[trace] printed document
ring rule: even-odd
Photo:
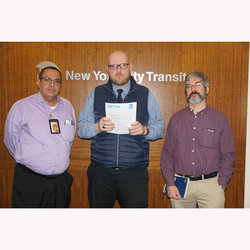
[[[132,123],[136,121],[137,102],[134,102],[130,103],[105,103],[105,105],[106,117],[110,118],[115,125],[115,128],[111,131],[107,131],[111,133],[122,134],[127,134],[129,133],[128,129],[130,128],[131,124]]]

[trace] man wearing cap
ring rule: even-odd
[[[58,68],[49,66],[41,70],[37,84],[39,92],[14,103],[8,114],[5,124],[4,137],[4,142],[8,150],[16,161],[14,175],[12,198],[12,207],[17,208],[40,208],[69,207],[71,192],[71,187],[73,179],[67,170],[70,164],[70,159],[71,147],[74,139],[76,127],[76,122],[74,109],[71,103],[58,95],[62,86],[62,75]]]

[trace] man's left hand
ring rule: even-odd
[[[129,129],[129,134],[133,136],[138,135],[146,135],[147,133],[147,127],[142,125],[140,122],[137,121],[132,123],[130,128]]]

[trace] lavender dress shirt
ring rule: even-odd
[[[215,171],[218,171],[219,175],[218,181],[220,185],[226,186],[230,179],[233,172],[233,168],[236,156],[234,141],[231,127],[227,118],[224,114],[217,110],[208,106],[205,109],[195,115],[189,107],[183,109],[174,114],[170,120],[168,126],[166,136],[161,155],[161,164],[162,170],[167,186],[171,186],[174,185],[174,174],[176,173],[184,175],[201,174],[208,174]]]
[[[58,104],[54,110],[51,109],[47,102],[45,102],[39,91],[38,93],[25,98],[14,103],[8,114],[5,124],[4,137],[4,143],[10,153],[17,162],[24,165],[34,171],[41,174],[50,175],[63,173],[69,166],[70,160],[71,147],[75,136],[76,128],[76,122],[74,109],[71,103],[67,100],[58,96]],[[51,134],[49,123],[49,119],[58,119],[61,133],[59,134]]]

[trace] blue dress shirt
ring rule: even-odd
[[[96,131],[96,125],[94,122],[94,96],[95,90],[92,90],[89,94],[79,116],[78,127],[78,136],[81,138],[88,139],[92,138],[98,134],[99,132]],[[163,137],[164,129],[164,121],[161,114],[159,106],[156,100],[149,90],[148,101],[148,106],[149,118],[147,127],[149,128],[149,134],[145,138],[149,140],[155,140]],[[128,93],[130,89],[130,80],[129,82],[123,89],[122,96],[123,100]],[[118,89],[116,85],[112,84],[114,93],[117,98],[118,94],[117,89]]]

